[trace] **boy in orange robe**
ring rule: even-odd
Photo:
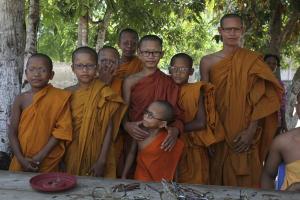
[[[149,106],[144,112],[143,121],[140,127],[149,132],[149,136],[144,140],[138,141],[138,145],[137,166],[135,172],[135,179],[143,181],[160,181],[164,179],[171,181],[175,178],[174,177],[178,162],[180,158],[184,144],[180,139],[176,142],[175,146],[169,151],[165,151],[161,149],[161,144],[167,136],[166,128],[168,123],[172,122],[174,118],[173,106],[166,101],[155,101],[149,105]],[[136,151],[136,147],[132,144],[130,152],[126,160],[125,168],[123,172],[122,178],[127,178],[127,175],[130,168],[135,159]]]
[[[13,104],[9,138],[14,154],[9,170],[14,171],[45,172],[59,171],[58,166],[65,152],[65,141],[72,141],[72,126],[69,100],[71,93],[54,87],[47,82],[53,78],[54,73],[51,59],[47,55],[41,54],[35,54],[30,57],[27,63],[25,72],[28,81],[32,89],[17,96]]]
[[[89,175],[114,178],[116,177],[116,167],[114,145],[112,145],[115,139],[119,129],[120,123],[126,110],[126,106],[121,97],[117,94],[108,86],[96,78],[97,64],[98,57],[96,51],[88,47],[82,47],[74,50],[72,57],[72,68],[78,80],[78,84],[68,88],[72,92],[71,105],[74,133],[74,137],[72,143],[68,147],[65,157],[66,171],[72,174],[79,175]]]
[[[185,145],[181,160],[178,167],[178,182],[200,184],[209,184],[209,164],[208,147],[211,145],[224,139],[224,130],[218,118],[215,108],[214,88],[211,84],[203,82],[188,83],[189,76],[193,74],[194,71],[193,66],[193,59],[188,55],[184,53],[179,53],[172,57],[169,70],[173,79],[180,87],[179,104],[184,111],[184,133],[181,135]]]
[[[176,85],[171,78],[158,69],[158,64],[163,55],[162,46],[162,39],[154,35],[146,35],[139,42],[138,54],[143,63],[143,70],[126,78],[123,85],[123,95],[124,99],[129,105],[128,114],[124,121],[123,125],[128,134],[135,140],[144,140],[149,135],[147,131],[143,130],[138,126],[142,123],[143,117],[143,112],[154,100],[164,100],[169,102],[174,107],[175,115],[175,121],[169,125],[167,129],[168,133],[166,139],[161,143],[161,148],[167,151],[171,150],[176,143],[179,133],[183,132],[182,111],[178,105],[179,86]],[[126,146],[130,146],[130,141],[128,141]]]

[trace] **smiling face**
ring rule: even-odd
[[[236,17],[227,17],[229,18],[225,18],[222,22],[221,27],[218,28],[218,30],[222,38],[222,40],[224,45],[233,46],[239,46],[240,44],[240,42],[244,32],[244,29],[240,18]]]
[[[26,76],[27,79],[32,88],[39,89],[40,89],[46,86],[48,83],[53,77],[54,73],[49,65],[49,63],[45,58],[41,57],[33,57],[28,60],[28,61],[25,72]]]
[[[171,76],[175,83],[180,85],[183,84],[188,83],[189,76],[192,75],[194,70],[193,69],[188,60],[181,57],[177,57],[174,61],[172,65],[169,69]]]
[[[145,68],[157,68],[158,64],[160,60],[163,56],[162,48],[158,41],[152,40],[146,40],[141,43],[139,48],[138,51],[138,55],[140,59],[143,63]]]
[[[97,66],[97,58],[96,58],[92,55],[89,53],[81,52],[76,54],[73,61],[72,68],[72,69],[76,76],[80,84],[88,84],[92,82],[96,76]]]

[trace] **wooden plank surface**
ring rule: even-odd
[[[63,200],[75,199],[82,200],[107,199],[161,199],[160,194],[156,191],[161,191],[162,195],[162,199],[175,199],[166,192],[163,191],[163,187],[161,183],[140,183],[140,190],[128,191],[126,197],[120,198],[125,192],[115,193],[111,193],[111,187],[121,183],[125,184],[134,183],[137,181],[125,180],[113,180],[90,177],[77,177],[77,186],[71,190],[59,193],[44,193],[38,192],[32,189],[29,183],[30,178],[36,175],[32,173],[13,173],[6,171],[0,171],[0,200],[7,200],[11,199],[20,200],[42,200]],[[190,192],[192,191],[197,194],[203,194],[203,200],[207,199],[216,200],[285,200],[300,200],[300,193],[280,192],[248,189],[231,187],[196,185],[182,185],[178,186]]]

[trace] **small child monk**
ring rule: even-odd
[[[160,101],[160,100],[152,102],[144,112],[142,124],[139,127],[143,129],[149,133],[148,137],[144,140],[137,141],[138,147],[137,164],[134,178],[138,180],[145,181],[160,181],[163,179],[173,181],[176,170],[177,165],[181,155],[183,148],[183,143],[179,138],[176,142],[175,146],[169,151],[165,151],[161,148],[161,144],[165,139],[168,133],[166,129],[169,123],[174,122],[174,113],[172,105],[166,101]],[[127,178],[128,173],[135,159],[136,151],[136,143],[131,146],[131,148],[128,157],[127,156],[125,167],[121,178]]]
[[[9,139],[13,150],[14,156],[10,165],[9,171],[45,172],[51,172],[58,171],[59,164],[65,152],[65,141],[72,141],[72,125],[69,98],[70,99],[71,93],[54,87],[48,83],[54,76],[52,60],[45,54],[38,53],[31,56],[28,60],[25,71],[27,80],[32,88],[28,91],[23,93],[16,97],[12,109],[12,114],[9,129]]]

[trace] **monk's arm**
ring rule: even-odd
[[[272,145],[266,162],[262,173],[261,180],[261,188],[264,189],[274,189],[274,182],[277,174],[278,168],[278,167],[282,161],[281,152],[280,154],[281,143],[280,139],[278,138],[279,137],[275,138]]]
[[[200,90],[200,95],[198,103],[199,104],[198,109],[197,115],[196,115],[195,119],[191,121],[186,123],[184,126],[184,131],[187,132],[196,131],[200,130],[205,129],[206,125],[205,107],[204,106],[204,98],[203,91]]]
[[[33,161],[38,165],[43,161],[52,150],[59,142],[60,140],[56,138],[53,136],[51,136],[48,141],[48,142],[36,155],[32,157]]]
[[[138,126],[142,123],[140,122],[130,122],[129,120],[128,113],[128,109],[127,111],[122,122],[124,128],[130,136],[136,140],[143,140],[148,136],[148,132],[145,131]],[[128,105],[130,104],[131,88],[133,82],[129,77],[124,80],[122,91],[123,98],[124,100],[127,104]]]
[[[204,57],[200,60],[200,64],[199,68],[201,81],[209,82],[210,81],[209,78],[209,68],[210,70],[209,62],[209,58],[207,58],[206,56]]]
[[[132,143],[131,147],[130,148],[129,154],[127,155],[125,164],[124,169],[122,173],[122,179],[126,179],[128,175],[128,173],[130,169],[136,158],[137,148],[137,141],[134,140]]]
[[[10,121],[9,130],[9,134],[8,136],[14,155],[21,163],[24,158],[23,154],[22,153],[18,137],[18,128],[20,120],[21,112],[21,97],[19,96],[17,96],[13,104],[12,109],[12,113]]]
[[[112,145],[112,130],[113,125],[112,120],[110,120],[107,128],[103,143],[102,147],[101,152],[97,161],[92,168],[92,170],[95,176],[102,176],[104,175],[105,167],[110,146]]]

